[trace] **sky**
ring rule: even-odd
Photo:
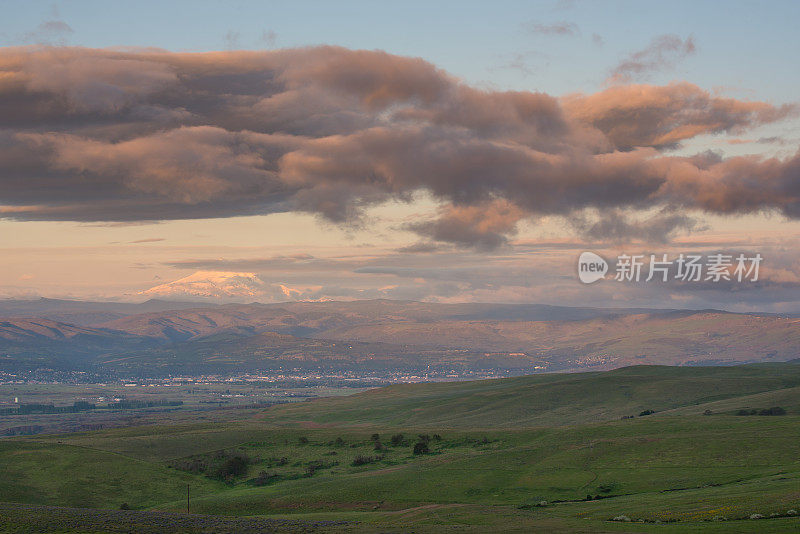
[[[714,2],[575,2],[134,2],[0,2],[0,249],[4,257],[0,297],[141,300],[152,297],[252,301],[394,298],[449,302],[472,301],[800,312],[800,123],[796,87],[800,86],[798,3]],[[763,255],[758,281],[614,281],[615,259],[622,255]],[[577,279],[577,258],[589,249],[610,261],[608,278],[587,286]]]

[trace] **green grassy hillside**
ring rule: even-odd
[[[266,420],[275,423],[333,424],[469,428],[508,427],[575,424],[587,422],[615,420],[647,410],[662,412],[686,407],[690,412],[703,413],[706,404],[726,400],[728,404],[713,404],[714,411],[738,409],[763,402],[758,408],[768,408],[780,399],[797,414],[798,401],[795,387],[800,386],[800,364],[760,364],[747,366],[694,368],[688,367],[639,366],[601,373],[550,374],[484,381],[395,385],[346,397],[322,399],[315,402],[272,407],[265,415]],[[739,397],[761,393],[770,394],[761,399],[734,400]],[[768,401],[770,395],[778,397]]]
[[[193,512],[212,515],[222,532],[239,528],[223,516],[256,516],[293,522],[268,524],[277,531],[356,532],[554,532],[783,532],[800,529],[800,459],[800,366],[791,363],[726,368],[633,367],[604,373],[538,376],[476,382],[393,386],[339,399],[324,399],[266,409],[257,420],[223,423],[189,422],[0,441],[0,501],[30,504],[117,509],[123,501],[138,510],[158,510],[151,515],[117,511],[119,521],[141,531],[169,531],[169,513],[185,510],[185,486],[191,485]],[[50,528],[51,520],[80,526],[55,531],[115,531],[114,513],[80,515],[69,510],[40,508],[45,516],[26,520],[6,504],[0,507],[0,531],[25,524],[31,530]],[[789,413],[778,416],[737,416],[738,409],[781,406]],[[172,531],[202,531],[202,521],[187,518]],[[619,418],[642,409],[658,410],[653,415]]]
[[[218,491],[222,485],[211,480],[197,479],[187,474],[168,469],[158,463],[146,462],[107,451],[55,442],[39,442],[2,440],[0,446],[0,501],[82,507],[117,508],[124,502],[136,508],[145,508],[185,495],[186,484],[191,482],[199,495]]]

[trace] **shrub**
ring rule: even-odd
[[[131,509],[129,504],[126,502],[124,502],[120,505],[119,509],[122,510],[129,510]]]
[[[375,460],[374,456],[357,455],[352,462],[352,466],[359,466],[368,464],[373,463]]]
[[[603,484],[598,486],[598,491],[601,493],[609,493],[615,489],[616,485],[615,483],[610,483],[608,484]]]
[[[245,474],[249,463],[247,458],[242,456],[237,455],[225,460],[218,468],[215,474],[218,478],[229,479]]]
[[[430,452],[429,447],[427,443],[423,441],[418,441],[414,446],[413,450],[413,454],[417,455],[426,454]]]
[[[337,437],[334,443],[335,445],[340,447],[344,445],[345,442],[344,441],[342,437]]]
[[[709,416],[713,414],[712,410],[708,409],[703,412],[704,417],[705,416]]]
[[[381,442],[376,440],[374,443],[374,450],[376,451],[380,451],[384,450],[384,447]]]
[[[426,443],[429,443],[431,439],[429,435],[427,434],[420,434],[418,435],[419,441]]]
[[[771,408],[760,410],[759,415],[773,416],[777,416],[786,415],[786,410],[781,407],[771,407]]]
[[[308,437],[302,436],[298,438],[299,444],[304,445],[309,443]]]
[[[655,411],[650,409],[640,412],[639,414],[640,418],[642,416],[647,416],[655,413]]]
[[[439,434],[434,434],[433,436],[433,440],[436,441],[440,441],[442,440],[442,436]]]
[[[380,437],[378,433],[375,433],[371,435],[371,441],[376,442],[380,440]]]
[[[391,437],[391,442],[392,446],[398,446],[402,445],[405,441],[403,434],[396,434]]]

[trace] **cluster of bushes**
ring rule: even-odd
[[[474,447],[484,446],[498,440],[489,440],[489,438],[485,436],[480,439],[476,439],[472,441]]]
[[[433,436],[426,434],[419,434],[416,441],[413,446],[413,454],[418,455],[430,453],[430,441],[441,441],[442,439],[441,434],[433,434]],[[390,441],[392,447],[406,446],[409,444],[409,440],[402,434],[398,433],[391,436]],[[371,438],[374,444],[374,449],[377,451],[385,450],[385,448],[381,442],[379,434],[373,434]]]
[[[83,401],[77,401],[71,406],[56,406],[52,404],[43,404],[37,403],[21,404],[7,408],[0,409],[0,415],[16,415],[47,414],[76,413],[84,411],[88,411],[96,409],[96,405]]]
[[[429,434],[419,434],[417,443],[414,444],[413,452],[415,455],[428,454],[430,451],[429,443],[430,445],[431,440],[436,441],[441,441],[442,439],[439,434],[434,434],[432,438]]]
[[[773,407],[759,410],[755,409],[741,409],[736,412],[736,415],[741,416],[757,415],[764,416],[777,416],[786,415],[786,410],[781,407]]]
[[[283,466],[287,465],[289,461],[287,457],[271,457],[266,460],[267,467]]]
[[[203,474],[207,477],[231,482],[235,479],[246,474],[249,465],[261,461],[257,458],[252,458],[243,453],[221,450],[209,456],[192,457],[187,459],[177,461],[170,466],[174,468],[196,474]]]
[[[175,400],[158,400],[154,401],[132,400],[121,400],[116,402],[107,404],[107,408],[112,409],[136,409],[156,407],[174,407],[183,405],[183,401]]]
[[[656,411],[651,409],[647,409],[647,410],[642,411],[637,415],[640,417],[651,415],[655,413],[656,413]],[[631,415],[626,415],[621,417],[622,420],[633,419],[637,416]]]
[[[327,469],[339,465],[339,461],[329,462],[325,462],[321,460],[312,460],[305,464],[304,476],[309,477],[313,476],[317,470]]]
[[[353,466],[360,466],[378,462],[384,459],[386,457],[383,455],[368,456],[366,455],[357,455],[354,459],[351,464]]]

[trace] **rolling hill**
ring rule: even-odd
[[[794,363],[707,367],[632,366],[605,372],[587,372],[567,374],[548,374],[466,382],[393,385],[345,397],[321,399],[315,402],[272,407],[264,417],[274,423],[332,425],[420,426],[454,428],[512,428],[538,426],[569,425],[616,420],[648,410],[656,411],[651,417],[685,413],[701,414],[709,408],[714,413],[732,413],[739,409],[784,406],[800,414],[800,362]]]
[[[638,366],[598,373],[560,374],[467,382],[392,386],[338,399],[323,399],[265,409],[254,419],[200,422],[191,415],[164,424],[0,441],[0,500],[17,504],[0,504],[0,529],[38,531],[237,532],[247,525],[235,517],[259,516],[261,530],[332,532],[719,532],[790,532],[798,529],[800,466],[797,460],[800,414],[800,362],[729,367],[681,367]],[[735,411],[744,407],[767,407],[780,398],[787,413],[781,416],[737,416]],[[185,485],[192,490],[191,515],[168,516],[186,510]],[[657,412],[621,419],[644,406]],[[428,443],[428,452],[415,453],[413,449],[420,440]],[[138,512],[113,511],[124,504]],[[106,509],[93,511],[62,506]]]

